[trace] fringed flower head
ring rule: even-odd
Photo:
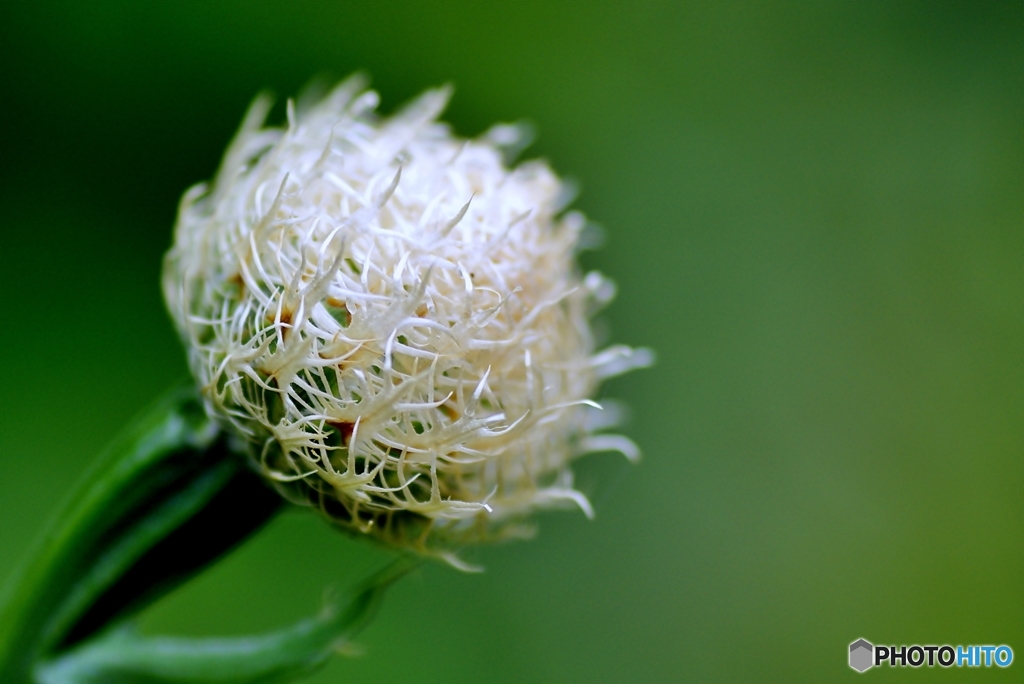
[[[244,440],[257,468],[292,499],[314,506],[335,523],[403,547],[440,554],[465,543],[520,532],[527,513],[568,502],[591,514],[589,501],[573,487],[571,460],[592,451],[617,450],[635,459],[637,448],[625,437],[597,432],[610,426],[591,399],[601,379],[650,362],[649,352],[618,346],[596,353],[588,319],[613,293],[613,285],[597,272],[580,276],[573,258],[586,221],[579,212],[562,212],[566,188],[544,162],[532,161],[507,169],[502,154],[520,143],[515,126],[497,126],[475,140],[458,139],[437,119],[449,96],[448,89],[429,90],[389,119],[375,117],[377,95],[353,78],[304,111],[289,104],[287,129],[261,128],[270,103],[259,98],[250,110],[213,183],[194,186],[182,199],[173,246],[165,261],[164,292],[209,412]]]

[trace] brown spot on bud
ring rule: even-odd
[[[341,440],[341,444],[347,447],[351,438],[354,428],[355,423],[344,421],[328,421],[326,425],[336,430]]]
[[[236,293],[235,298],[239,300],[243,299],[245,295],[246,289],[245,283],[241,273],[235,273],[234,275],[227,279],[228,284],[234,286]]]
[[[351,313],[347,307],[347,302],[334,297],[328,297],[324,302],[329,313],[339,324],[343,328],[347,328],[351,322]]]

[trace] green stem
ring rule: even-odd
[[[0,684],[30,683],[36,662],[98,632],[111,622],[137,610],[168,589],[180,583],[240,541],[273,515],[281,503],[228,447],[201,408],[192,387],[176,389],[150,409],[105,452],[45,532],[0,599]],[[248,510],[238,502],[254,502]]]
[[[333,654],[350,642],[372,619],[388,587],[419,564],[419,559],[404,557],[372,576],[355,591],[346,605],[331,605],[318,616],[278,631],[259,635],[224,638],[145,637],[128,628],[105,633],[53,661],[41,664],[37,671],[37,679],[42,684],[273,684],[295,681],[322,667]]]

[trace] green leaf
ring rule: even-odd
[[[388,587],[418,564],[418,560],[404,557],[369,579],[342,610],[334,605],[318,616],[277,632],[249,637],[195,639],[169,637],[144,637],[127,628],[115,630],[82,645],[56,660],[42,665],[35,671],[38,684],[266,684],[292,682],[315,671],[368,624],[374,615]]]

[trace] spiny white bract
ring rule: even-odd
[[[289,104],[287,129],[261,128],[269,106],[266,98],[255,101],[212,183],[194,186],[183,198],[163,280],[165,295],[209,411],[244,439],[258,468],[291,498],[314,505],[334,522],[400,546],[439,554],[464,543],[516,533],[530,510],[569,502],[590,513],[588,500],[573,487],[569,461],[589,451],[618,450],[633,459],[638,451],[626,437],[595,432],[610,425],[590,399],[602,378],[648,362],[649,353],[616,346],[595,354],[588,318],[614,292],[611,283],[595,272],[580,277],[573,255],[585,220],[578,212],[560,213],[565,188],[545,163],[534,161],[507,169],[501,148],[516,144],[515,127],[497,126],[477,140],[458,139],[437,118],[450,95],[446,89],[428,91],[388,120],[374,116],[378,95],[351,78],[304,112]]]

